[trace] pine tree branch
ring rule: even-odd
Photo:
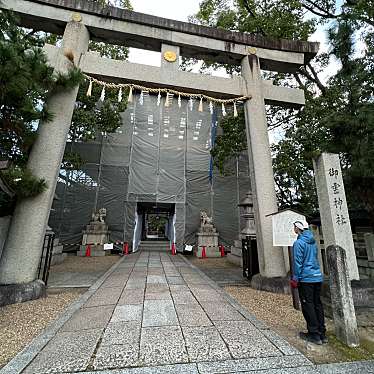
[[[254,11],[253,12],[249,4],[248,0],[243,0],[243,5],[250,15],[255,19],[257,19],[257,17]],[[258,29],[263,36],[266,36],[266,34],[262,27],[261,26],[257,26]]]
[[[306,89],[305,85],[302,82],[298,74],[299,73],[293,73],[293,75],[299,85],[299,87],[305,91]]]
[[[317,85],[321,91],[324,96],[326,93],[326,88],[325,86],[320,80],[317,73],[313,67],[310,62],[307,65],[307,66],[311,72],[314,78],[314,80]]]
[[[301,5],[314,14],[324,18],[336,19],[341,15],[336,15],[330,12],[323,8],[313,1],[309,0],[303,0],[306,1],[311,5],[306,5],[305,3],[301,2]]]

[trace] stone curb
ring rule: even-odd
[[[286,349],[288,351],[289,347],[293,348],[293,352],[288,352],[287,355],[293,355],[297,354],[303,356],[310,362],[309,366],[305,366],[298,368],[301,370],[300,374],[308,368],[315,370],[315,374],[346,374],[350,373],[354,374],[359,373],[374,373],[374,360],[327,364],[315,365],[303,355],[277,334],[271,330],[262,322],[249,312],[230,295],[215,282],[205,274],[205,273],[183,256],[179,256],[205,279],[210,286],[211,286],[239,312],[258,328],[260,330],[262,330],[265,335],[276,347],[282,351]],[[260,372],[265,374],[268,372],[272,374],[288,374],[288,372],[283,369],[269,369],[269,371],[265,370]],[[287,345],[285,347],[283,343]]]
[[[60,316],[38,335],[20,352],[6,365],[0,370],[0,374],[19,374],[27,367],[36,356],[57,333],[60,328],[70,319],[75,312],[79,310],[84,303],[91,297],[104,282],[113,271],[127,258],[125,256],[116,263],[104,274],[82,295],[74,302],[67,307],[60,315]]]

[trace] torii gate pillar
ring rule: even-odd
[[[242,75],[246,83],[247,94],[251,94],[251,99],[245,102],[245,107],[246,129],[249,159],[252,192],[254,196],[254,205],[257,243],[258,249],[260,272],[261,276],[266,278],[281,277],[286,276],[286,272],[283,254],[283,250],[273,246],[272,239],[272,219],[269,215],[278,210],[274,183],[274,178],[266,118],[264,96],[262,90],[262,83],[259,59],[253,50],[251,54],[243,58],[242,63]]]
[[[27,284],[35,280],[42,249],[43,240],[56,187],[58,175],[63,156],[78,91],[78,87],[52,93],[47,103],[49,111],[54,115],[52,121],[39,124],[38,135],[29,158],[28,167],[35,177],[44,179],[48,186],[44,192],[33,198],[24,199],[17,204],[3,252],[0,263],[0,285],[19,285],[27,288]],[[55,71],[65,74],[75,65],[79,66],[81,55],[88,50],[89,36],[87,28],[80,22],[70,21],[66,26],[63,38],[63,44],[56,61]],[[65,55],[73,56],[74,64]]]

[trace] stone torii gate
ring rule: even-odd
[[[277,206],[265,111],[265,104],[296,107],[304,104],[304,95],[302,90],[276,86],[261,77],[261,70],[284,72],[294,72],[313,58],[318,50],[318,43],[284,40],[271,40],[260,36],[226,31],[152,16],[112,7],[103,8],[97,4],[84,0],[2,0],[0,8],[13,9],[18,15],[22,26],[63,35],[62,47],[46,45],[45,50],[56,71],[67,72],[74,64],[66,57],[67,51],[74,56],[73,62],[85,73],[103,81],[130,82],[156,87],[173,88],[187,92],[230,98],[245,95],[252,96],[245,104],[246,127],[250,165],[251,185],[254,201],[260,271],[262,278],[282,277],[286,275],[283,251],[272,246],[272,220],[268,215],[277,211]],[[55,118],[50,122],[40,124],[38,137],[31,153],[28,166],[35,176],[46,180],[48,189],[36,197],[21,201],[16,208],[0,264],[0,285],[32,284],[35,280],[45,230],[48,220],[78,88],[51,95],[48,105]],[[88,40],[92,40],[161,52],[161,68],[102,58],[95,52],[88,52]],[[192,57],[222,63],[241,65],[241,76],[229,78],[216,77],[179,71],[179,56]],[[177,57],[175,62],[169,62],[162,57],[166,51],[174,52]]]

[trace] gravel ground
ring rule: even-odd
[[[51,267],[50,273],[61,272],[92,272],[99,271],[99,272],[107,270],[118,261],[119,261],[121,257],[116,255],[100,257],[83,257],[68,255],[62,263]]]
[[[0,308],[0,368],[13,358],[21,350],[35,337],[53,321],[55,320],[66,307],[78,298],[83,291],[81,290],[76,290],[49,295],[45,298],[23,303],[11,305]]]
[[[306,331],[306,325],[302,313],[293,309],[292,304],[292,299],[290,295],[276,294],[252,289],[248,287],[241,287],[231,286],[224,289],[244,307],[258,318],[264,322],[271,328],[276,331],[290,343],[306,355],[309,359],[318,364],[361,360],[374,359],[374,352],[363,344],[361,348],[350,349],[345,347],[337,341],[331,334],[333,331],[333,327],[331,319],[326,321],[330,342],[328,345],[318,346],[311,344],[307,344],[297,337],[300,331]]]
[[[0,308],[0,369],[29,343],[36,336],[62,313],[65,308],[79,297],[86,290],[81,288],[75,289],[69,288],[63,289],[48,289],[48,296],[45,298],[23,303],[11,305]],[[97,273],[98,277],[107,271],[113,264],[120,260],[120,256],[115,256],[95,257],[87,257],[67,256],[65,260],[60,264],[51,267],[49,285],[52,285],[53,274],[60,273],[77,273],[83,275],[86,273]]]

